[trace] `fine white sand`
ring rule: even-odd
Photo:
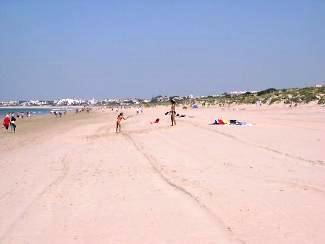
[[[0,132],[0,243],[199,243],[325,243],[325,141],[325,108],[314,105],[295,108],[280,106],[263,107],[243,106],[226,108],[176,109],[180,113],[187,114],[185,118],[177,119],[177,126],[171,127],[169,117],[163,114],[170,108],[160,107],[145,109],[143,114],[136,115],[134,108],[122,111],[130,118],[123,122],[122,133],[115,134],[116,112],[101,110],[89,113],[69,114],[61,119],[48,117],[18,120],[17,134]],[[254,125],[249,127],[209,125],[216,117],[244,120]],[[149,124],[157,118],[161,118],[159,124]]]

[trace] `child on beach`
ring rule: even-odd
[[[122,111],[118,116],[117,118],[116,125],[116,133],[122,132],[121,131],[121,122],[122,120],[126,120],[125,116],[124,118]]]

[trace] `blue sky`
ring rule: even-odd
[[[166,95],[203,95],[219,93],[232,90],[255,90],[273,87],[298,87],[312,85],[316,82],[325,80],[325,0],[291,1],[286,0],[264,1],[193,1],[187,0],[131,1],[0,1],[0,99],[18,99],[70,97],[100,98],[113,97],[150,97],[161,94]]]

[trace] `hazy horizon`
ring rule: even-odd
[[[222,95],[223,93],[236,92],[246,92],[259,91],[266,90],[272,88],[279,89],[277,90],[286,89],[292,89],[299,88],[297,89],[308,87],[313,87],[317,84],[314,81],[310,86],[292,87],[270,87],[259,89],[253,90],[255,89],[249,90],[229,90],[221,92],[216,93],[216,92],[212,93],[202,94],[195,94],[191,93],[187,94],[174,94],[170,95],[166,94],[157,94],[150,96],[121,96],[101,97],[89,96],[85,97],[79,96],[62,96],[46,98],[38,97],[25,98],[5,99],[1,99],[0,97],[0,102],[3,101],[15,101],[13,100],[20,101],[33,101],[31,100],[47,101],[63,99],[80,99],[89,100],[93,99],[97,100],[114,99],[151,99],[155,97],[162,96],[167,96],[171,97],[178,96],[183,96],[183,97],[192,95],[195,97],[201,96],[218,95]],[[318,85],[320,84],[325,85],[324,82],[320,82],[322,83],[317,83]]]
[[[0,100],[35,99],[52,99],[69,97],[96,98],[123,98],[130,97],[149,98],[159,95],[208,95],[236,90],[260,90],[270,88],[285,88],[311,86],[325,81],[325,31],[323,27],[325,20],[325,2],[320,0],[306,1],[275,1],[263,3],[256,1],[211,1],[198,2],[190,1],[161,1],[157,2],[145,1],[111,1],[107,2],[97,1],[87,3],[58,1],[53,2],[35,1],[22,2],[14,1],[0,3]]]

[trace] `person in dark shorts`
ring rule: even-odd
[[[16,119],[14,114],[12,114],[10,119],[10,123],[11,131],[13,131],[15,134],[16,128]]]
[[[172,106],[171,104],[171,109],[170,113],[171,117],[171,124],[172,122],[171,126],[175,126],[174,125],[176,126],[176,118],[175,120],[176,114],[176,102],[173,100],[171,100]]]

